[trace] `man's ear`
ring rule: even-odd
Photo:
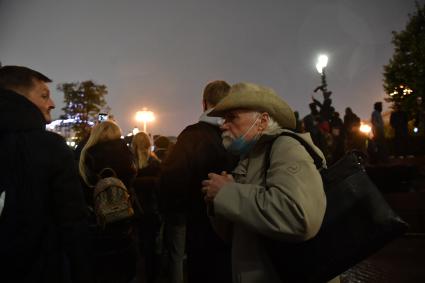
[[[262,114],[261,112],[260,119],[259,130],[262,131],[263,131],[267,128],[270,117],[268,113],[267,112],[263,112]]]

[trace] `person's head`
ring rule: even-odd
[[[91,185],[87,179],[86,168],[86,160],[87,150],[93,146],[100,143],[108,141],[120,139],[122,135],[122,132],[119,126],[114,122],[110,120],[106,120],[94,126],[91,131],[90,136],[83,148],[81,154],[79,164],[79,169],[80,173],[84,180],[87,184]]]
[[[134,136],[132,141],[131,146],[136,158],[137,164],[139,169],[141,169],[147,166],[149,157],[151,153],[151,142],[149,136],[145,133],[143,132],[139,132]]]
[[[162,161],[163,159],[164,161],[171,149],[172,144],[171,140],[167,137],[163,136],[159,136],[155,139],[154,140],[154,151],[155,155],[158,159]]]
[[[349,107],[348,106],[345,110],[345,115],[349,115],[353,114],[352,109]]]
[[[119,126],[113,121],[109,120],[105,120],[105,121],[99,123],[94,126],[91,131],[90,136],[86,145],[89,147],[102,142],[119,139],[122,135],[122,132]]]
[[[228,95],[230,89],[230,85],[226,82],[221,80],[217,80],[209,83],[205,86],[203,93],[203,110],[205,111],[216,106],[224,97]]]
[[[52,121],[50,111],[55,108],[55,105],[51,98],[49,88],[47,83],[53,82],[48,77],[34,70],[20,66],[5,66],[0,68],[0,88],[1,88],[13,91],[25,97],[33,103],[41,112],[47,124]]]
[[[317,106],[316,103],[310,103],[309,106],[311,114],[315,115],[318,114]]]
[[[374,110],[378,110],[376,111],[382,112],[382,102],[377,102],[375,103],[374,104]]]
[[[158,149],[165,150],[169,148],[170,142],[169,138],[168,138],[164,136],[159,136],[154,139],[154,145],[156,149]]]
[[[254,84],[250,83],[239,83],[232,86],[230,90],[229,95],[222,100],[209,115],[223,117],[224,121],[222,128],[224,130],[223,137],[223,144],[227,147],[236,140],[241,138],[248,142],[257,140],[263,134],[273,134],[279,129],[295,129],[296,123],[294,113],[287,103],[276,94],[272,89]]]

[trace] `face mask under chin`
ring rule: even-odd
[[[260,133],[259,133],[249,141],[245,139],[246,135],[250,132],[258,120],[259,116],[258,116],[254,122],[250,127],[244,134],[239,137],[235,139],[232,135],[225,135],[223,138],[223,145],[225,146],[226,150],[235,155],[242,156],[243,156],[249,153],[255,145],[261,135]]]

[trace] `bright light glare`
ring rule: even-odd
[[[154,112],[150,111],[142,110],[144,111],[137,111],[135,117],[136,121],[141,122],[151,122],[155,120]]]
[[[361,123],[360,129],[360,133],[361,132],[368,135],[371,131],[371,126],[370,126],[367,124]]]
[[[324,55],[320,55],[318,58],[318,61],[316,65],[316,68],[319,73],[322,74],[323,70],[327,65],[328,61],[328,56]]]
[[[77,144],[73,141],[67,141],[66,144],[71,147],[75,147],[76,145]]]
[[[418,133],[418,128],[416,127],[415,126],[413,130],[415,134]]]

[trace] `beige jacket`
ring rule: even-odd
[[[271,136],[263,136],[248,157],[241,160],[233,173],[236,182],[226,184],[219,192],[214,200],[215,220],[225,219],[233,224],[232,243],[232,257],[233,283],[258,283],[262,282],[273,283],[281,282],[276,273],[261,243],[265,239],[258,234],[292,242],[297,242],[309,239],[318,232],[324,216],[326,205],[326,199],[320,174],[314,164],[313,160],[300,143],[291,137],[284,136],[278,137],[271,148],[270,159],[270,166],[267,172],[267,179],[264,185],[264,179],[266,144],[270,143]],[[322,157],[323,155],[318,148],[314,146],[309,134],[300,134]]]

